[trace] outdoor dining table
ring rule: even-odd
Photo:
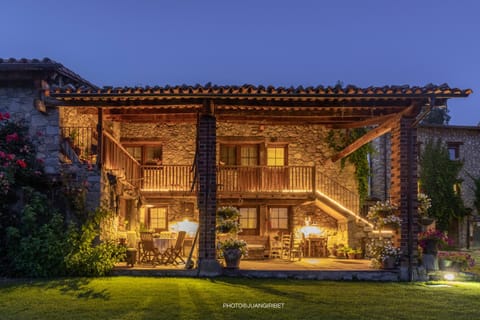
[[[160,255],[161,259],[160,262],[164,264],[164,260],[165,254],[167,250],[175,245],[176,239],[174,238],[154,238],[153,241],[154,246],[158,251]]]

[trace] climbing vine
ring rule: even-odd
[[[357,182],[359,197],[362,204],[368,195],[368,182],[371,174],[368,159],[368,155],[374,152],[373,147],[369,142],[346,157],[341,159],[341,168],[343,169],[347,160],[355,166],[355,175]],[[339,152],[347,146],[365,134],[369,130],[365,128],[357,128],[350,130],[330,130],[327,136],[327,142],[330,148],[337,152]]]

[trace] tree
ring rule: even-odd
[[[420,157],[420,183],[422,191],[431,198],[431,206],[429,210],[429,215],[435,218],[437,222],[437,226],[441,231],[446,231],[453,220],[461,218],[465,216],[467,212],[460,194],[455,187],[459,183],[458,174],[463,166],[463,162],[450,160],[447,149],[440,139],[435,142],[431,140],[426,143],[425,148]]]

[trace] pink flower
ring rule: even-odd
[[[24,160],[20,159],[19,159],[15,162],[22,168],[26,168],[27,166],[26,162]]]
[[[10,118],[10,114],[7,112],[3,115],[4,119],[9,119]]]
[[[6,160],[14,160],[15,159],[15,155],[13,154],[7,154],[6,158],[8,159]]]
[[[6,136],[6,142],[8,143],[12,141],[18,141],[19,137],[17,133],[16,132],[12,134]]]
[[[0,152],[0,158],[5,158],[6,156],[5,152],[1,151]]]

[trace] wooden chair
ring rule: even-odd
[[[301,238],[293,238],[291,243],[291,247],[289,257],[290,260],[294,260],[296,256],[296,259],[297,257],[299,262],[302,259],[303,255],[303,250],[304,252],[303,245],[303,239]]]
[[[279,241],[274,240],[270,235],[269,240],[269,258],[281,258],[282,250],[282,245],[280,241],[278,240]]]
[[[281,252],[281,258],[284,259],[288,259],[290,258],[290,254],[292,242],[292,233],[282,233],[281,238],[281,247],[282,245]]]
[[[166,259],[165,263],[167,264],[171,263],[174,264],[178,264],[181,262],[185,264],[185,262],[181,254],[183,250],[183,245],[186,234],[186,232],[181,230],[178,234],[176,241],[175,246],[167,249],[165,253],[165,257]]]
[[[150,232],[141,232],[140,235],[141,240],[139,244],[139,263],[151,263],[155,266],[155,263],[160,263],[160,259],[161,260],[159,251],[155,247],[153,241],[153,234]]]

